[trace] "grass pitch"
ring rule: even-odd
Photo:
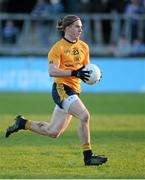
[[[73,118],[70,126],[61,137],[57,139],[53,139],[35,134],[28,131],[23,131],[13,134],[10,138],[6,139],[4,136],[6,127],[12,123],[14,118],[17,114],[21,114],[32,119],[49,121],[52,110],[53,110],[54,104],[49,94],[15,93],[0,93],[0,143],[1,141],[0,150],[0,178],[4,179],[9,178],[21,179],[22,178],[33,178],[37,179],[46,178],[64,178],[86,179],[97,178],[101,179],[108,178],[114,179],[115,178],[136,178],[138,179],[145,178],[145,173],[144,169],[145,165],[145,160],[144,156],[145,150],[145,94],[135,94],[137,93],[129,94],[105,94],[101,93],[95,94],[83,94],[82,99],[90,111],[91,115],[91,137],[93,150],[97,153],[106,155],[109,159],[107,163],[98,167],[89,167],[83,165],[83,160],[82,151],[80,146],[78,137],[76,132],[78,121],[77,119]]]

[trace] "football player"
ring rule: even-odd
[[[90,118],[90,114],[82,101],[79,96],[81,89],[80,84],[81,80],[86,81],[89,77],[89,71],[83,71],[84,66],[89,63],[89,47],[84,41],[80,40],[80,36],[83,30],[82,22],[79,16],[73,15],[68,15],[63,18],[59,20],[57,26],[58,30],[63,32],[63,38],[59,40],[53,45],[48,54],[49,68],[49,75],[54,78],[54,83],[52,89],[52,96],[54,101],[56,105],[54,109],[50,123],[33,121],[25,118],[20,115],[16,117],[15,123],[7,129],[6,133],[6,137],[8,137],[13,133],[18,131],[22,129],[29,130],[37,133],[43,135],[55,138],[59,137],[65,130],[69,125],[73,116],[79,119],[78,134],[82,148],[83,152],[84,160],[84,165],[101,165],[107,161],[107,157],[100,155],[94,155],[92,151],[91,143],[90,138],[90,124],[89,126]]]

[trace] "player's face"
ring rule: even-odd
[[[79,20],[75,21],[74,23],[67,27],[67,31],[72,40],[78,40],[79,39],[82,32],[82,22]]]

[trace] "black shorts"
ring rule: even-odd
[[[63,100],[68,97],[72,95],[80,95],[73,90],[73,89],[66,85],[61,83],[54,83],[52,87],[52,97],[55,103],[61,108],[63,108],[62,105]]]

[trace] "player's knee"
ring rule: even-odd
[[[83,123],[88,123],[90,119],[90,113],[88,111],[84,111],[81,115],[80,118]]]

